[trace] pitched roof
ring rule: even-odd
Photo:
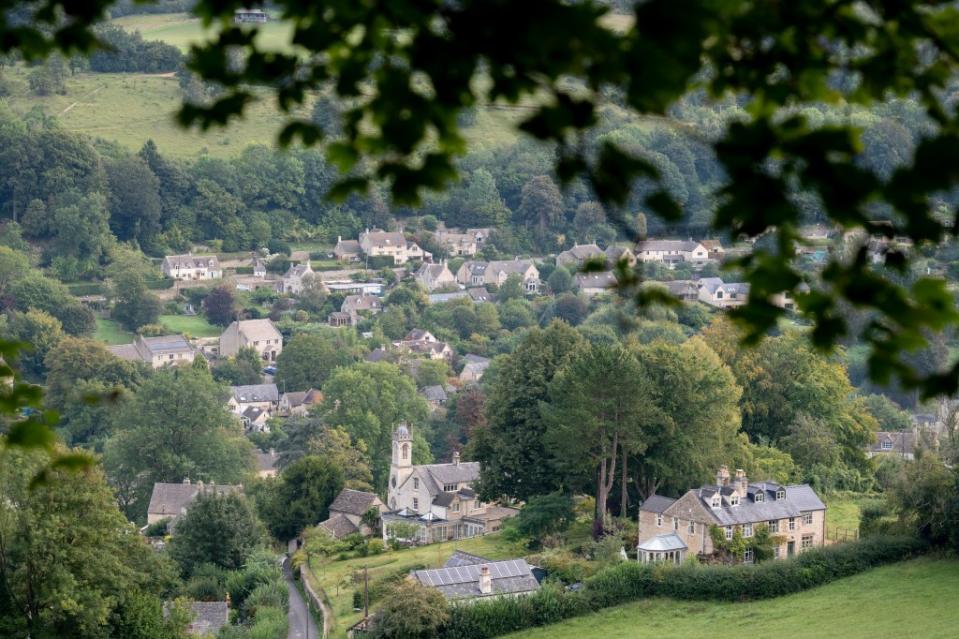
[[[469,288],[465,291],[474,302],[481,302],[494,301],[494,296],[484,287],[476,287],[472,288]]]
[[[175,517],[180,515],[183,511],[202,491],[204,494],[213,493],[221,495],[242,492],[242,485],[229,485],[207,484],[200,482],[194,483],[186,481],[182,483],[155,483],[148,508],[148,513],[168,517]]]
[[[490,563],[492,560],[476,555],[459,550],[455,550],[443,565],[444,568],[452,568],[486,563]]]
[[[422,389],[421,393],[423,397],[429,401],[443,402],[448,400],[448,396],[442,385],[431,385]]]
[[[467,598],[525,593],[539,589],[539,584],[532,573],[529,564],[523,559],[509,560],[423,570],[412,571],[413,578],[425,586],[436,588],[448,599]],[[480,572],[483,567],[488,568],[493,590],[487,594],[481,593],[479,585]]]
[[[606,289],[615,287],[618,281],[615,275],[612,271],[607,271],[603,272],[599,272],[579,273],[575,275],[575,285],[581,289]]]
[[[192,620],[189,626],[189,632],[195,635],[204,636],[216,636],[222,627],[228,624],[229,618],[229,605],[227,601],[219,601],[209,602],[193,601],[191,605]]]
[[[165,354],[177,352],[192,352],[193,348],[187,339],[180,335],[163,335],[165,336],[143,337],[141,336],[137,338],[137,344],[141,344],[150,354]]]
[[[637,244],[637,251],[671,251],[690,252],[702,244],[692,240],[647,240]]]
[[[233,398],[239,403],[262,402],[275,402],[279,401],[279,393],[276,384],[263,384],[236,386],[231,386],[230,388]]]
[[[329,508],[330,512],[345,513],[360,516],[364,515],[375,503],[378,498],[376,494],[368,492],[344,488],[337,496]]]
[[[355,311],[366,310],[375,310],[381,307],[381,302],[378,297],[371,295],[364,294],[356,295],[355,294],[346,296],[340,310],[347,313],[351,309]]]
[[[337,243],[333,251],[335,255],[359,255],[361,252],[360,242],[356,240],[344,240],[340,239]]]
[[[318,526],[323,528],[329,532],[333,537],[338,539],[346,536],[360,532],[358,527],[346,517],[341,514],[335,514],[328,519],[318,524]]]
[[[445,484],[462,483],[470,483],[479,479],[480,473],[480,462],[460,462],[460,463],[435,464],[419,466],[441,487]]]
[[[663,513],[666,509],[678,500],[671,498],[654,494],[648,497],[643,503],[640,508],[641,511],[659,513]]]
[[[786,495],[784,499],[776,500],[776,493],[780,486],[773,482],[763,482],[749,485],[749,491],[746,497],[741,498],[738,505],[732,505],[729,499],[735,491],[731,486],[720,487],[715,485],[701,487],[692,491],[719,525],[734,525],[746,523],[754,523],[800,516],[804,512],[823,510],[827,508],[808,484],[784,486]],[[711,508],[712,497],[718,493],[722,494],[721,504],[720,508]],[[756,500],[756,493],[762,493],[761,501]]]
[[[182,269],[209,268],[218,268],[219,264],[217,256],[212,254],[206,255],[200,255],[185,254],[181,255],[169,255],[164,257],[164,265],[170,267],[178,267]]]
[[[558,254],[556,259],[558,263],[569,260],[572,261],[584,261],[591,258],[605,256],[605,252],[594,243],[579,245],[577,244],[570,248]]]
[[[236,321],[238,332],[244,334],[249,339],[254,340],[277,339],[282,338],[281,334],[270,319],[253,319],[249,320]]]
[[[364,241],[372,246],[382,247],[391,246],[401,246],[405,247],[407,243],[405,236],[399,232],[391,232],[375,229],[373,230],[364,232],[361,236],[360,242],[363,243]]]
[[[106,348],[116,357],[129,361],[140,361],[141,359],[140,355],[134,344],[130,343],[131,344],[110,345]]]
[[[913,432],[881,431],[875,432],[875,440],[869,445],[868,450],[877,453],[885,453],[914,454],[916,438]],[[887,447],[883,448],[884,443]]]
[[[508,275],[512,274],[525,275],[530,268],[536,269],[532,260],[526,259],[513,259],[515,260],[493,261],[489,262],[487,266],[488,270],[494,273],[502,272]]]

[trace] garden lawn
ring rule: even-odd
[[[313,571],[326,593],[334,613],[334,626],[330,635],[335,639],[345,637],[347,629],[362,618],[362,614],[353,612],[353,590],[363,591],[362,570],[367,565],[371,592],[375,591],[377,585],[385,579],[401,573],[405,575],[410,569],[441,566],[456,549],[492,559],[506,559],[526,555],[524,550],[501,539],[500,534],[491,534],[486,536],[387,552],[379,555],[325,563],[315,559],[311,563]],[[358,578],[357,584],[351,583],[355,571]],[[371,597],[371,608],[375,607],[376,601]]]
[[[187,335],[191,337],[212,337],[219,336],[222,332],[224,328],[210,324],[204,317],[198,315],[194,316],[172,315],[161,315],[158,321],[172,333],[179,333]]]
[[[685,639],[689,637],[708,637],[712,639],[732,639],[778,637],[806,637],[820,639],[897,639],[905,637],[920,639],[950,639],[956,637],[959,626],[959,608],[954,603],[959,597],[959,561],[924,558],[882,567],[805,592],[767,601],[742,603],[683,602],[661,599],[647,600],[612,608],[561,623],[509,635],[508,639]]]
[[[859,528],[861,510],[865,507],[872,505],[878,505],[883,502],[883,498],[876,495],[867,495],[855,493],[837,493],[823,498],[827,506],[826,517],[827,529],[829,533],[848,531],[850,535]]]
[[[96,330],[93,337],[109,345],[128,344],[133,342],[134,335],[122,328],[117,321],[103,318],[96,318]]]

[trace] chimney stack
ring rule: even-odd
[[[452,454],[452,462],[453,464],[458,466],[460,462],[460,455],[459,451],[454,451]]]
[[[730,476],[727,465],[721,465],[716,475],[716,483],[718,487],[728,486],[729,482]]]
[[[480,568],[479,587],[481,594],[490,594],[492,591],[492,584],[488,565],[483,564]]]
[[[742,498],[748,494],[748,479],[743,469],[736,469],[735,473],[736,483],[735,488]]]

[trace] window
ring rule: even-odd
[[[754,502],[758,503],[760,502],[764,502],[764,500],[765,496],[763,492],[756,492],[754,496]]]
[[[803,525],[811,525],[813,522],[813,514],[810,512],[806,513],[802,513],[802,521]]]
[[[728,540],[732,540],[733,536],[733,527],[731,526],[726,526],[725,529],[725,538]]]
[[[801,540],[801,548],[805,549],[813,547],[813,535],[809,534],[810,535],[802,535]]]
[[[167,358],[171,360],[174,359],[174,354],[170,354]]]
[[[722,290],[718,290],[716,293],[716,298],[718,299],[722,299],[723,297],[723,292]]]
[[[770,533],[779,533],[779,520],[770,520],[768,523],[768,529]]]
[[[795,529],[795,519],[794,517],[790,517],[788,521],[788,530],[790,531],[794,531]]]
[[[752,549],[747,549],[744,551],[744,555],[743,559],[744,563],[751,564],[754,560],[754,554]]]
[[[444,484],[444,491],[447,492],[456,492],[458,488],[458,485],[454,483],[450,484]]]
[[[738,495],[734,494],[730,496],[730,504],[733,506],[738,506],[740,502],[740,499]]]
[[[752,537],[753,533],[753,527],[751,523],[747,523],[743,525],[743,536],[747,538]]]
[[[711,504],[712,508],[719,508],[721,504],[721,498],[717,495],[712,498],[712,502]]]
[[[776,495],[776,499],[777,501],[785,499],[786,495],[785,490],[781,489],[778,489]]]
[[[695,535],[696,526],[694,522],[690,521],[688,525],[688,534],[693,535]]]
[[[778,560],[781,556],[781,547],[777,545],[777,546],[774,547],[774,558]]]
[[[408,444],[404,443],[401,448],[401,455],[402,459],[407,459],[409,454],[409,449]]]
[[[656,525],[657,527],[661,527],[663,523],[663,516],[661,513],[656,515]]]
[[[882,450],[890,450],[894,447],[893,446],[892,442],[888,440],[882,442],[881,446]]]
[[[414,490],[418,490],[419,488],[419,480],[418,478],[414,478],[413,481],[413,488]]]
[[[679,522],[678,518],[674,517],[673,518],[673,525],[674,531],[679,529]]]
[[[457,501],[452,504],[452,509],[451,507],[452,512],[459,512],[460,510],[460,502]]]
[[[414,511],[418,511],[418,498],[413,498],[413,507]]]

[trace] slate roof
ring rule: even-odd
[[[641,511],[659,513],[663,513],[666,509],[678,500],[660,495],[653,494],[646,499],[640,508]]]
[[[617,283],[617,279],[612,271],[607,271],[603,272],[599,272],[579,273],[575,275],[575,283],[578,288],[583,289],[606,289],[615,287]]]
[[[638,544],[638,549],[649,552],[659,552],[681,550],[687,549],[687,545],[682,540],[676,533],[659,534]]]
[[[694,250],[701,243],[691,240],[647,240],[637,244],[637,252],[642,251],[674,251],[689,252]]]
[[[182,335],[164,335],[166,336],[142,337],[138,337],[138,341],[150,354],[166,354],[178,352],[192,352],[193,349],[189,342]]]
[[[270,319],[253,319],[251,320],[244,320],[237,322],[237,327],[238,333],[245,335],[247,339],[252,340],[281,339],[283,337]]]
[[[474,302],[490,302],[494,301],[494,296],[484,287],[474,287],[466,290],[466,292]]]
[[[454,493],[444,492],[439,492],[434,498],[432,502],[434,504],[441,507],[448,507],[453,503],[454,499]]]
[[[336,245],[333,252],[338,256],[346,256],[359,255],[362,251],[358,240],[344,240],[340,239]]]
[[[360,532],[358,527],[342,514],[336,514],[328,519],[318,524],[318,526],[323,528],[329,532],[333,537],[338,539],[346,536]]]
[[[358,516],[362,516],[372,507],[378,496],[373,493],[345,488],[343,488],[328,509],[332,512],[352,514]]]
[[[381,302],[377,296],[362,294],[360,295],[350,295],[346,296],[341,307],[342,312],[369,310],[377,310],[381,308]]]
[[[868,450],[874,453],[890,453],[910,455],[914,454],[916,440],[915,435],[911,432],[894,432],[880,431],[875,433],[875,440],[869,445]],[[889,448],[882,448],[884,442]]]
[[[699,497],[703,506],[721,526],[761,522],[801,516],[803,512],[822,510],[827,508],[808,484],[785,486],[786,499],[776,500],[775,496],[779,485],[773,482],[764,482],[760,484],[750,484],[747,496],[741,499],[739,505],[731,505],[728,498],[735,492],[731,485],[722,487],[721,492],[724,497],[721,508],[711,508],[711,497],[717,493],[718,486],[707,486],[693,490]],[[763,494],[763,501],[755,501],[757,492]]]
[[[244,418],[252,423],[258,420],[262,414],[268,414],[266,410],[258,407],[250,406],[245,409],[242,414],[243,418]]]
[[[178,267],[182,269],[211,268],[214,269],[219,269],[219,262],[216,255],[198,255],[186,254],[184,255],[169,255],[164,257],[164,265],[173,268]]]
[[[262,402],[279,402],[279,393],[276,384],[257,384],[255,385],[232,386],[230,387],[233,398],[239,403]]]
[[[464,355],[463,359],[468,363],[477,364],[488,364],[492,361],[489,358],[475,354],[470,353],[465,355]]]
[[[605,256],[605,252],[600,247],[594,243],[579,245],[577,244],[570,248],[558,254],[556,260],[557,264],[561,264],[565,262],[582,262],[591,258]]]
[[[121,359],[129,361],[141,361],[140,355],[134,344],[130,343],[131,344],[109,345],[107,348],[113,355]]]
[[[444,303],[458,299],[461,299],[471,297],[470,293],[466,291],[454,291],[452,292],[428,294],[428,300],[430,304]]]
[[[168,517],[178,517],[186,507],[194,500],[201,491],[205,494],[214,493],[221,495],[242,492],[242,485],[229,485],[207,484],[200,482],[194,483],[155,483],[148,508],[148,513]]]
[[[432,341],[436,339],[430,332],[423,329],[414,328],[402,339],[406,342],[428,340]]]
[[[448,599],[472,598],[532,592],[539,589],[539,584],[534,576],[528,563],[522,559],[516,559],[461,566],[412,571],[412,575],[415,580],[426,586],[435,588]],[[492,592],[488,594],[481,593],[479,586],[480,569],[484,566],[488,567],[491,580]]]
[[[749,283],[726,283],[721,278],[715,277],[698,279],[698,285],[709,293],[714,294],[720,287],[729,292],[733,292],[745,295],[749,293]]]
[[[451,556],[447,559],[442,568],[452,568],[487,563],[491,563],[492,560],[476,555],[459,550],[455,550]]]

